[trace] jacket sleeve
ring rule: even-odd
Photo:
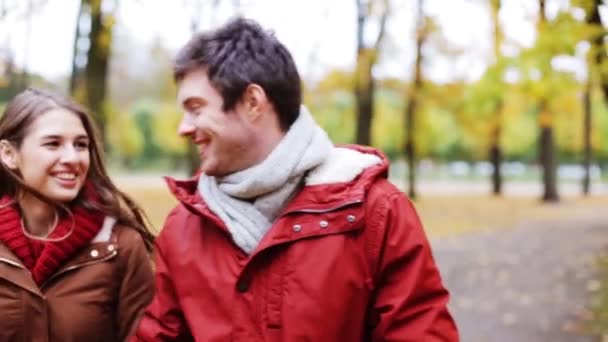
[[[155,257],[155,294],[151,304],[147,308],[131,341],[148,341],[152,342],[167,341],[193,341],[186,323],[184,319],[176,292],[174,286],[169,262],[170,252],[167,247],[165,229],[164,229],[156,240]],[[167,222],[171,221],[169,216]]]
[[[153,273],[150,259],[142,238],[140,234],[130,229],[125,229],[119,236],[119,252],[124,255],[125,260],[120,282],[119,294],[116,319],[120,341],[126,340],[130,333],[131,333],[146,307],[152,299],[154,290]]]
[[[400,192],[396,192],[378,201],[369,219],[370,227],[382,233],[376,247],[378,253],[374,295],[369,314],[368,324],[372,341],[458,341],[458,332],[454,321],[447,308],[449,294],[442,284],[440,275],[432,255],[430,247],[417,214],[411,202]]]

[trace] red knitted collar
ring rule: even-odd
[[[23,234],[21,223],[21,216],[15,205],[4,206],[10,203],[12,199],[6,196],[0,200],[0,242],[7,246],[23,263],[31,273],[35,282],[40,285],[83,247],[87,246],[100,230],[105,216],[101,212],[89,210],[79,207],[73,208],[73,217],[69,216],[60,219],[58,225],[49,237],[60,237],[69,232],[74,223],[74,231],[64,240],[56,242],[43,242],[30,239]]]

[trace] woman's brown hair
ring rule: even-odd
[[[149,229],[148,220],[144,212],[131,198],[116,187],[108,176],[105,165],[101,140],[91,117],[86,110],[74,102],[53,92],[32,88],[28,88],[13,98],[7,106],[0,120],[0,141],[6,140],[18,149],[27,135],[32,124],[37,118],[53,109],[61,108],[76,114],[80,119],[89,138],[90,165],[85,186],[78,195],[68,206],[75,206],[80,205],[86,208],[98,210],[107,215],[115,217],[118,222],[134,228],[139,231],[148,249],[152,249],[154,236]],[[0,162],[0,198],[7,196],[15,198],[20,191],[25,191],[44,201],[60,207],[65,207],[65,204],[54,202],[26,184],[19,175]],[[84,192],[91,192],[93,196],[85,196]]]

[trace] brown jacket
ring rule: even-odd
[[[0,244],[0,341],[39,342],[66,342],[123,341],[128,337],[134,324],[153,296],[153,272],[142,238],[135,230],[122,226],[105,229],[105,238],[102,230],[92,243],[67,262],[40,287],[33,280],[30,273],[5,245]]]

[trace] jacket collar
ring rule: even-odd
[[[114,234],[107,235],[107,230],[113,230],[114,221],[111,219],[105,221],[104,227],[93,240],[93,243],[87,246],[68,261],[59,269],[55,272],[39,287],[33,279],[31,273],[16,256],[12,253],[8,247],[0,242],[0,277],[39,296],[43,296],[42,291],[48,284],[62,274],[89,265],[108,260],[116,256],[118,252],[118,247],[116,235]]]
[[[0,243],[0,278],[4,279],[36,295],[43,296],[39,288],[33,279],[31,273],[15,255],[4,244]]]
[[[324,212],[329,211],[333,208],[338,208],[352,204],[363,202],[366,192],[376,179],[387,178],[389,161],[383,153],[373,148],[357,145],[342,145],[342,147],[363,153],[375,155],[381,159],[381,163],[370,167],[366,169],[354,179],[348,182],[341,182],[309,185],[305,185],[302,189],[290,202],[279,217],[293,213],[302,212]],[[197,188],[199,175],[187,180],[178,180],[168,177],[164,177],[170,191],[181,204],[192,213],[205,217],[219,227],[227,231],[224,223],[211,211],[202,198]]]

